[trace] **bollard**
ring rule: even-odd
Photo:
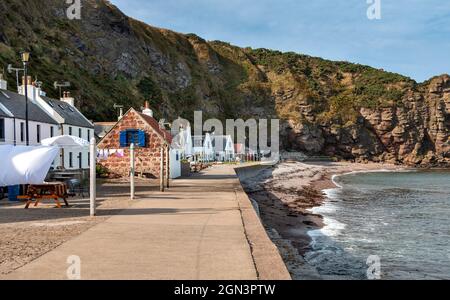
[[[90,142],[90,216],[92,217],[96,216],[96,166],[97,158],[96,139],[92,138]]]
[[[133,142],[130,146],[130,196],[131,200],[134,200],[135,198],[135,146]]]
[[[164,180],[164,147],[161,147],[160,160],[160,191],[163,192],[165,191]]]
[[[168,145],[166,148],[166,186],[168,190],[170,187],[170,148]]]

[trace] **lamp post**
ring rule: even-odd
[[[27,89],[28,83],[28,79],[27,68],[30,58],[30,53],[26,51],[21,54],[24,68],[24,76],[25,80],[24,85],[25,91],[25,105],[26,131],[26,145],[28,146],[30,145],[29,134],[29,121],[28,100],[28,87]]]

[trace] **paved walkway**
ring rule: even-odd
[[[214,167],[203,174],[192,178],[174,181],[174,186],[166,193],[155,193],[140,199],[130,208],[85,232],[27,265],[8,275],[5,279],[67,279],[68,257],[74,255],[81,258],[81,279],[175,279],[184,280],[197,279],[230,280],[239,279],[252,280],[258,278],[254,257],[248,242],[236,190],[240,186],[232,167]]]

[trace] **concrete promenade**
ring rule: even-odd
[[[190,178],[173,181],[172,186],[167,192],[141,195],[131,207],[92,228],[21,268],[0,279],[67,279],[68,257],[73,256],[79,257],[81,262],[81,280],[101,279],[204,280],[224,280],[291,279],[276,248],[269,239],[254,211],[248,198],[242,189],[233,168],[229,166],[216,166]]]

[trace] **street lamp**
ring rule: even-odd
[[[24,68],[24,76],[25,80],[24,85],[25,93],[25,106],[26,112],[25,110],[26,126],[26,145],[28,146],[30,145],[29,134],[29,122],[28,101],[28,81],[27,68],[30,58],[30,53],[26,51],[23,51],[21,55],[22,60]]]

